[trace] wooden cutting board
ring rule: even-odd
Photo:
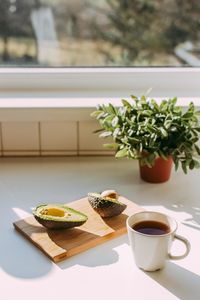
[[[129,215],[144,210],[141,207],[129,200],[121,196],[120,196],[119,200],[127,205],[126,210],[118,216],[110,218],[102,218],[93,210],[88,201],[87,197],[67,204],[66,205],[82,212],[88,216],[87,222],[81,226],[76,228],[60,230],[48,230],[37,222],[33,216],[14,222],[13,224],[15,228],[35,245],[39,248],[50,258],[55,262],[58,262],[100,244],[106,241],[126,233],[126,220]]]

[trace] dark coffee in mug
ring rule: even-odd
[[[170,227],[166,224],[161,222],[150,220],[146,220],[137,223],[132,226],[133,229],[138,232],[148,235],[162,235],[166,234],[170,232]]]

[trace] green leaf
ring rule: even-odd
[[[120,128],[116,128],[113,133],[113,137],[115,137],[116,138],[121,132]]]
[[[187,112],[181,117],[185,119],[189,119],[193,116],[193,112]]]
[[[151,153],[150,156],[149,154],[147,158],[151,165],[153,165],[155,161],[155,157],[156,158],[154,153]]]
[[[148,110],[143,110],[141,113],[142,116],[145,116],[150,117],[152,115],[152,111]]]
[[[117,150],[118,146],[118,144],[116,143],[109,143],[107,144],[103,144],[103,148],[104,147],[107,149]]]
[[[129,140],[133,142],[139,143],[140,141],[140,139],[139,138],[131,137],[132,136],[128,137],[128,141]]]
[[[118,116],[115,116],[113,120],[112,121],[112,126],[115,127],[116,127],[117,123],[118,125],[119,120]]]
[[[127,107],[122,107],[124,106],[120,107],[119,108],[117,115],[123,117],[125,117],[127,109]]]
[[[117,115],[117,110],[110,102],[107,108],[107,111],[110,113],[115,115],[116,113]]]
[[[147,101],[145,95],[142,95],[140,99],[141,104],[143,105],[147,103]]]
[[[160,127],[160,130],[162,134],[162,136],[167,137],[168,135],[167,131],[162,127]]]
[[[198,117],[197,118],[194,114],[193,116],[190,120],[195,123],[198,123],[199,122]]]
[[[103,112],[101,112],[96,118],[97,120],[101,120],[99,119],[103,118],[107,116],[107,113]]]
[[[143,145],[140,141],[139,146],[139,152],[142,153],[143,149]]]
[[[109,115],[107,115],[104,119],[105,122],[110,122],[114,119],[112,118],[115,118],[113,114]]]
[[[171,102],[174,106],[177,102],[177,97],[173,97],[175,98],[171,99],[170,103]]]
[[[195,165],[195,164],[194,160],[191,160],[189,164],[189,168],[190,170],[194,169]]]
[[[166,100],[162,100],[160,104],[160,109],[165,111],[166,110],[168,106],[168,102]]]
[[[147,128],[149,132],[154,133],[159,133],[159,129],[154,126],[153,126],[149,124],[147,124]]]
[[[135,100],[138,100],[138,97],[134,95],[131,95],[131,98]]]
[[[114,116],[113,115],[109,115],[107,116],[103,119],[101,121],[102,124],[105,124],[110,127],[111,121],[113,120]]]
[[[142,160],[142,164],[145,165],[146,165],[150,168],[152,168],[152,164],[149,162],[148,158],[143,158]]]
[[[99,135],[99,137],[104,138],[112,135],[112,132],[110,131],[106,131],[102,133]]]
[[[195,128],[192,128],[198,132],[200,132],[200,127],[193,127]]]
[[[115,157],[118,158],[126,157],[128,153],[127,149],[125,148],[121,150],[120,150],[116,153]]]
[[[136,152],[131,150],[130,148],[128,152],[129,153],[129,157],[133,159],[138,159],[138,156]]]
[[[96,129],[98,130],[93,131],[93,133],[98,133],[103,131],[105,129],[102,128],[100,129]]]
[[[200,154],[200,150],[199,146],[195,144],[194,146],[196,151],[199,156]]]
[[[153,99],[152,98],[150,102],[154,109],[159,112],[160,111],[159,106],[155,100]]]
[[[187,174],[187,162],[185,161],[180,162],[182,163],[182,168],[185,174]]]
[[[132,107],[131,104],[126,100],[124,99],[120,100],[122,101],[123,105],[129,109],[133,108]]]
[[[194,112],[195,106],[194,108],[194,103],[192,102],[190,102],[188,111]]]
[[[174,164],[175,162],[175,171],[177,171],[179,167],[179,161],[176,157]]]
[[[164,154],[164,152],[163,151],[159,149],[158,154],[159,152],[160,157],[161,157],[165,160],[169,159],[168,158],[168,155]]]
[[[102,112],[102,110],[95,110],[97,111],[93,111],[90,115],[91,117],[95,118],[101,114]]]
[[[173,110],[176,115],[181,116],[182,112],[182,111],[181,107],[174,107],[174,110]]]
[[[169,129],[172,123],[172,120],[166,120],[164,123],[164,127],[167,129]]]

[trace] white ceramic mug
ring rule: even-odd
[[[133,253],[136,265],[140,268],[146,271],[155,271],[160,269],[164,267],[166,259],[181,259],[187,256],[190,250],[190,244],[188,240],[183,237],[176,234],[177,226],[177,222],[172,218],[164,214],[156,212],[150,211],[144,211],[135,214],[129,217],[126,222],[129,240]],[[154,221],[159,222],[165,224],[168,228],[168,232],[160,235],[145,234],[138,231],[132,228],[137,224],[146,221]],[[170,250],[173,239],[178,239],[184,243],[186,247],[186,251],[183,255],[177,256],[170,254]]]

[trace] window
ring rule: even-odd
[[[133,91],[145,90],[151,87],[160,95],[166,95],[166,90],[177,96],[183,94],[197,96],[199,92],[199,68],[194,68],[200,66],[200,34],[199,30],[200,24],[200,2],[195,0],[186,1],[181,0],[76,0],[5,0],[0,2],[0,89],[14,89],[33,88],[40,89],[87,90],[91,88],[107,90],[125,90],[127,94]],[[165,67],[186,67],[174,70]],[[97,69],[86,69],[90,67],[97,67]],[[154,67],[164,67],[164,69]]]
[[[199,31],[200,21],[200,1],[192,0],[188,1],[182,0],[95,0],[5,0],[0,2],[0,32],[1,42],[0,46],[1,66],[34,66],[38,67],[109,66],[198,66],[200,59],[199,41],[200,35]]]

